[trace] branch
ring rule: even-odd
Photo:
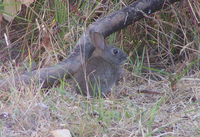
[[[43,88],[45,88],[51,86],[57,81],[59,84],[59,80],[64,78],[70,78],[70,76],[76,73],[76,72],[84,61],[88,59],[91,55],[95,48],[92,45],[89,38],[88,32],[92,29],[100,33],[105,37],[106,37],[115,32],[126,27],[131,24],[143,18],[144,17],[144,13],[148,15],[154,13],[154,12],[159,10],[166,6],[175,2],[179,1],[181,0],[138,0],[130,5],[118,11],[116,11],[108,15],[103,18],[98,20],[90,25],[85,33],[79,40],[74,49],[73,53],[67,58],[62,61],[56,65],[32,71],[31,73],[29,72],[19,76],[16,76],[14,79],[14,83],[11,82],[13,78],[6,79],[0,80],[0,86],[1,90],[8,90],[8,87],[14,84],[15,85],[20,85],[21,82],[28,84],[35,81]]]

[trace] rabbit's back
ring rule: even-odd
[[[74,77],[77,82],[77,83],[81,89],[81,92],[77,85],[75,88],[75,89],[77,93],[81,93],[82,90],[83,95],[85,95],[87,94],[87,90],[86,85],[88,85],[88,88],[91,96],[92,94],[93,96],[93,92],[97,93],[98,96],[98,88],[102,94],[102,92],[106,95],[110,92],[112,87],[120,78],[123,73],[123,69],[120,66],[112,64],[104,59],[100,57],[93,57],[87,61],[85,69],[84,67],[81,67],[78,71],[74,76]],[[86,73],[87,80],[85,80],[85,71]],[[86,69],[86,71],[83,70]]]

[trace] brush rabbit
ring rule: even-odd
[[[78,93],[82,93],[83,95],[87,95],[87,91],[89,90],[90,95],[93,96],[99,96],[99,92],[101,95],[106,95],[111,92],[111,89],[113,85],[119,81],[123,74],[123,69],[119,66],[122,65],[127,59],[127,54],[120,49],[114,46],[105,44],[104,37],[99,33],[92,30],[90,30],[89,34],[92,45],[96,47],[96,55],[89,58],[83,66],[79,68],[78,72],[74,75],[74,77],[75,81],[74,81],[73,85],[76,85],[75,90]]]

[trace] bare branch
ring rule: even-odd
[[[13,84],[17,85],[21,82],[25,82],[23,83],[29,84],[33,81],[38,81],[36,82],[44,88],[50,86],[55,83],[54,82],[58,80],[59,84],[59,80],[65,78],[63,77],[68,78],[76,72],[81,65],[83,61],[84,61],[90,57],[95,48],[92,45],[89,39],[88,34],[89,30],[93,29],[97,32],[99,32],[105,37],[106,37],[115,32],[126,27],[131,24],[143,18],[144,17],[143,13],[148,14],[146,15],[152,14],[152,13],[161,9],[169,4],[171,4],[181,0],[138,0],[130,5],[118,11],[116,11],[104,17],[91,24],[85,33],[79,40],[72,54],[67,58],[62,61],[56,65],[32,71],[31,73],[29,72],[19,76],[16,76]],[[5,79],[0,81],[0,86],[1,90],[7,90],[7,86],[8,88],[11,83],[11,79],[13,79],[14,78],[10,78],[9,80],[5,80]]]

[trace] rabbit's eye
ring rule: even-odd
[[[116,54],[118,53],[118,50],[113,50],[113,53]]]

